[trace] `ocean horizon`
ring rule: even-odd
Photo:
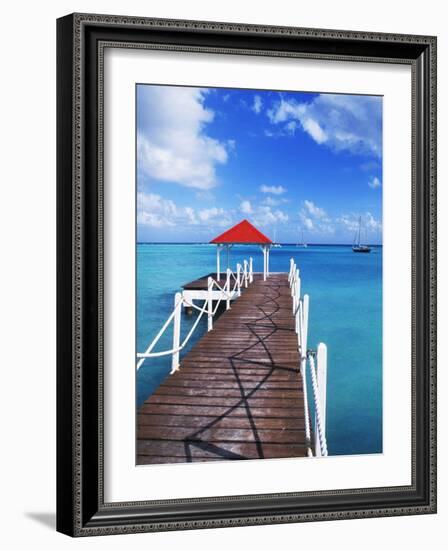
[[[136,245],[213,245],[209,242],[194,241],[196,242],[185,242],[181,241],[177,242],[173,241],[166,242],[156,241],[154,242],[150,241],[139,241]],[[349,243],[306,243],[306,247],[317,246],[327,246],[350,247],[353,245]],[[291,243],[278,241],[274,244],[280,244],[281,246],[302,247],[301,245],[297,245],[297,243]],[[362,243],[372,247],[382,247],[382,244],[367,243]]]
[[[327,441],[330,455],[382,453],[382,244],[373,244],[371,254],[354,254],[350,244],[308,244],[307,249],[292,243],[280,243],[281,247],[272,248],[270,256],[270,271],[275,272],[288,272],[290,257],[294,259],[300,271],[302,293],[310,296],[309,334],[308,346],[314,350],[321,341],[328,346],[327,419]],[[140,242],[136,246],[137,278],[137,321],[136,350],[143,352],[156,335],[173,309],[174,295],[185,283],[216,271],[216,246],[208,243]],[[137,373],[137,408],[141,405],[170,373],[170,357],[160,357],[147,360]],[[262,256],[259,246],[235,245],[230,250],[229,267],[236,271],[236,264],[252,256],[254,272],[262,272]],[[199,324],[183,355],[189,351],[206,331],[205,317]],[[172,333],[170,329],[161,339],[155,351],[172,348]],[[181,334],[186,335],[197,317],[182,315]],[[223,272],[227,267],[227,259],[225,254],[220,256]]]

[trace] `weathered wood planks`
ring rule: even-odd
[[[272,274],[265,283],[259,276],[214,324],[213,331],[207,333],[182,360],[180,370],[167,378],[154,394],[149,397],[137,413],[137,464],[146,464],[306,456],[307,449],[305,440],[303,388],[299,370],[299,355],[292,311],[292,301],[286,274]],[[200,288],[203,283],[202,279],[192,283],[194,288]]]

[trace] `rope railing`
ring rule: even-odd
[[[186,346],[204,314],[207,313],[207,331],[213,330],[213,318],[217,313],[219,306],[224,298],[226,301],[226,310],[230,309],[230,301],[236,297],[240,297],[242,285],[245,289],[253,280],[253,265],[252,258],[248,261],[244,259],[243,266],[237,263],[237,271],[236,275],[229,267],[226,273],[226,282],[222,287],[213,277],[208,277],[207,284],[206,298],[202,307],[196,305],[191,301],[190,303],[181,292],[175,293],[174,306],[173,310],[158,333],[147,348],[144,353],[137,353],[137,370],[142,366],[146,359],[165,356],[172,355],[172,364],[171,373],[175,372],[179,368],[180,362],[180,353]],[[182,306],[196,309],[199,313],[193,325],[184,339],[180,343],[181,312]],[[171,349],[155,352],[153,350],[160,339],[167,329],[173,321],[173,345]],[[217,300],[215,296],[216,288],[219,292],[219,296]],[[233,288],[231,285],[232,278],[234,281]],[[217,303],[213,306],[214,300]]]
[[[321,342],[318,346],[317,351],[307,349],[309,306],[309,297],[306,293],[301,299],[301,283],[299,271],[293,259],[291,259],[288,277],[293,304],[293,312],[295,319],[295,328],[297,335],[300,354],[300,371],[303,385],[304,401],[305,436],[309,456],[313,456],[309,402],[307,378],[307,372],[310,371],[310,379],[312,391],[312,401],[314,408],[314,456],[328,456],[326,436],[326,396],[327,346]]]
[[[321,389],[319,387],[316,370],[317,370],[317,366],[315,363],[314,352],[308,352],[307,355],[309,359],[311,378],[311,382],[315,406],[316,444],[316,456],[328,456],[326,437],[325,434],[325,420],[323,416],[323,412],[321,409]]]

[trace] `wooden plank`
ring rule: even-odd
[[[233,397],[239,398],[252,396],[262,398],[260,399],[271,398],[275,398],[279,399],[288,398],[296,398],[298,394],[298,390],[283,390],[278,388],[272,389],[260,389],[256,387],[246,390],[237,388],[233,389],[218,389],[206,387],[204,388],[190,388],[171,386],[161,386],[156,393],[160,396],[164,395],[175,396],[187,396],[192,397],[196,396],[201,397],[216,397],[220,398]]]
[[[162,464],[167,462],[167,457],[159,456],[137,455],[137,464],[139,465]],[[236,460],[236,458],[224,458],[216,456],[196,456],[194,457],[189,457],[188,462],[219,462],[225,460]],[[179,457],[170,457],[169,460],[170,463],[184,463],[188,461],[184,455]],[[239,456],[238,459],[242,459]]]
[[[190,373],[197,374],[201,373],[214,374],[226,374],[223,369],[228,370],[227,375],[237,371],[239,374],[260,375],[272,374],[273,375],[290,373],[298,375],[300,371],[298,367],[292,367],[292,363],[283,363],[269,364],[257,362],[249,362],[239,358],[227,359],[229,360],[209,362],[211,361],[189,361],[182,364],[182,374]]]
[[[240,416],[247,417],[248,411],[244,404],[236,407],[220,406],[177,405],[167,404],[153,404],[149,405],[145,403],[139,410],[139,414],[162,414],[185,415],[197,414],[198,415],[206,415],[215,417],[222,416],[227,416],[234,411],[236,416]],[[298,417],[303,416],[303,403],[297,403],[297,407],[271,407],[267,406],[259,407],[250,406],[250,414],[254,417],[264,417],[279,418]]]
[[[306,446],[299,444],[287,444],[267,443],[260,445],[256,443],[226,442],[221,442],[217,444],[210,442],[200,442],[160,441],[156,441],[138,440],[137,449],[137,455],[145,455],[166,457],[165,462],[169,462],[170,457],[184,457],[187,462],[189,456],[196,457],[200,456],[207,457],[219,457],[227,459],[232,459],[250,458],[254,459],[261,458],[278,458],[302,456],[306,456]]]
[[[253,381],[260,382],[264,381],[277,382],[283,381],[284,382],[295,382],[298,384],[297,379],[298,377],[296,373],[291,373],[287,371],[272,374],[266,373],[261,374],[253,373],[255,374],[245,373],[240,374],[238,371],[233,371],[230,368],[228,372],[219,373],[187,372],[183,372],[181,376],[175,378],[183,380],[212,381],[219,381],[223,382],[232,381],[244,381],[249,382]]]
[[[187,415],[151,414],[138,414],[138,426],[161,426],[172,427],[176,426],[183,427],[192,427],[197,429],[212,425],[216,427],[225,428],[234,428],[238,429],[242,428],[251,429],[253,425],[257,429],[296,429],[303,426],[304,421],[304,417],[296,418],[275,418],[253,417],[249,419],[247,416],[241,417],[229,415],[222,418],[206,416]]]
[[[236,442],[247,443],[261,441],[264,443],[287,443],[291,444],[304,443],[304,432],[302,425],[302,429],[288,430],[279,429],[275,430],[266,429],[262,430],[237,428],[224,429],[218,428],[199,428],[196,434],[194,428],[176,427],[167,427],[141,426],[138,430],[138,440],[162,440],[195,441],[206,441],[215,443],[222,442]]]
[[[230,390],[234,389],[238,389],[242,386],[246,391],[254,388],[263,389],[269,389],[276,390],[280,389],[291,390],[302,392],[303,388],[298,388],[294,380],[286,381],[277,380],[273,381],[269,378],[265,381],[252,378],[249,382],[242,382],[237,378],[225,382],[213,381],[208,382],[207,380],[202,381],[198,381],[195,379],[178,379],[174,377],[171,377],[164,382],[160,389],[173,387],[186,388],[199,388],[222,389],[226,389]]]
[[[287,409],[302,402],[299,398],[295,399],[287,398],[277,399],[272,397],[266,398],[256,396],[227,398],[206,396],[208,397],[173,395],[161,395],[157,392],[146,401],[146,405],[159,404],[188,405],[199,406],[233,407],[247,402],[250,405],[256,407],[263,407],[266,403],[271,407],[285,408]]]

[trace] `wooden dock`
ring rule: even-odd
[[[137,417],[137,464],[144,464],[243,459],[298,457],[307,455],[302,381],[299,368],[299,354],[288,274],[270,274],[266,281],[256,275],[253,282],[214,323],[213,330],[205,334],[186,356],[182,358],[179,370],[167,378],[139,409]],[[199,279],[197,285],[191,282],[192,288],[203,287],[203,279]]]

